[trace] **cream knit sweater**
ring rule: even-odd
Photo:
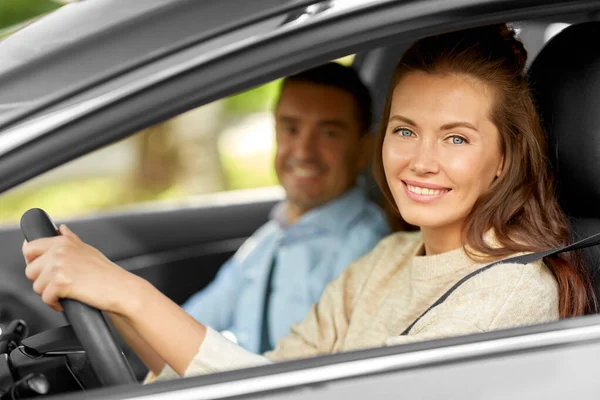
[[[197,354],[185,372],[185,377],[218,371],[254,366],[272,362],[386,345],[393,345],[558,320],[558,291],[556,282],[549,270],[540,262],[525,265],[515,264],[501,264],[473,277],[461,286],[440,305],[429,312],[415,325],[407,336],[399,336],[415,319],[461,278],[486,264],[476,264],[460,249],[433,256],[420,256],[423,246],[420,233],[399,232],[385,238],[369,253],[351,264],[340,277],[330,283],[318,303],[314,305],[302,322],[292,326],[290,334],[279,342],[274,350],[262,356],[253,354],[232,343],[210,328]],[[167,379],[179,376],[167,366],[157,379]]]

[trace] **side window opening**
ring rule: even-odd
[[[17,223],[23,212],[32,207],[41,207],[58,219],[88,216],[105,211],[134,209],[143,203],[164,202],[171,204],[193,201],[201,205],[203,196],[227,192],[272,187],[278,184],[273,165],[275,150],[275,138],[271,110],[279,92],[281,80],[276,80],[247,91],[205,105],[143,130],[121,141],[105,147],[46,173],[4,194],[0,207],[0,225]],[[353,55],[337,61],[346,65],[352,64]]]

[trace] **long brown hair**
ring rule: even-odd
[[[504,24],[476,28],[429,37],[415,42],[404,54],[396,67],[393,80],[387,98],[376,141],[373,171],[375,178],[387,200],[398,211],[385,177],[382,158],[382,148],[390,112],[393,90],[405,74],[418,71],[433,74],[466,74],[479,80],[494,90],[495,98],[491,119],[500,133],[501,151],[504,155],[504,168],[501,175],[493,182],[488,191],[477,200],[467,218],[463,230],[463,243],[471,258],[477,258],[468,248],[477,253],[487,255],[487,261],[506,257],[519,252],[536,252],[566,245],[570,242],[571,234],[568,222],[555,197],[554,186],[546,153],[546,139],[524,73],[527,52],[512,30]],[[559,313],[561,317],[571,317],[595,311],[596,302],[588,272],[576,253],[565,253],[543,259],[557,281],[559,290]],[[495,234],[497,245],[492,246],[484,240],[484,233],[491,229]]]

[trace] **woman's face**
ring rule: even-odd
[[[486,192],[495,178],[501,173],[503,162],[501,151],[499,132],[490,119],[493,97],[492,91],[481,82],[471,76],[455,74],[441,75],[413,72],[404,76],[394,89],[389,118],[382,149],[383,164],[387,181],[401,215],[408,223],[424,228],[461,228],[466,217],[479,197]]]

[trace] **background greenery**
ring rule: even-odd
[[[2,0],[0,3],[0,37],[5,36],[15,30],[24,23],[25,23],[40,15],[50,12],[62,6],[64,2],[49,0]]]

